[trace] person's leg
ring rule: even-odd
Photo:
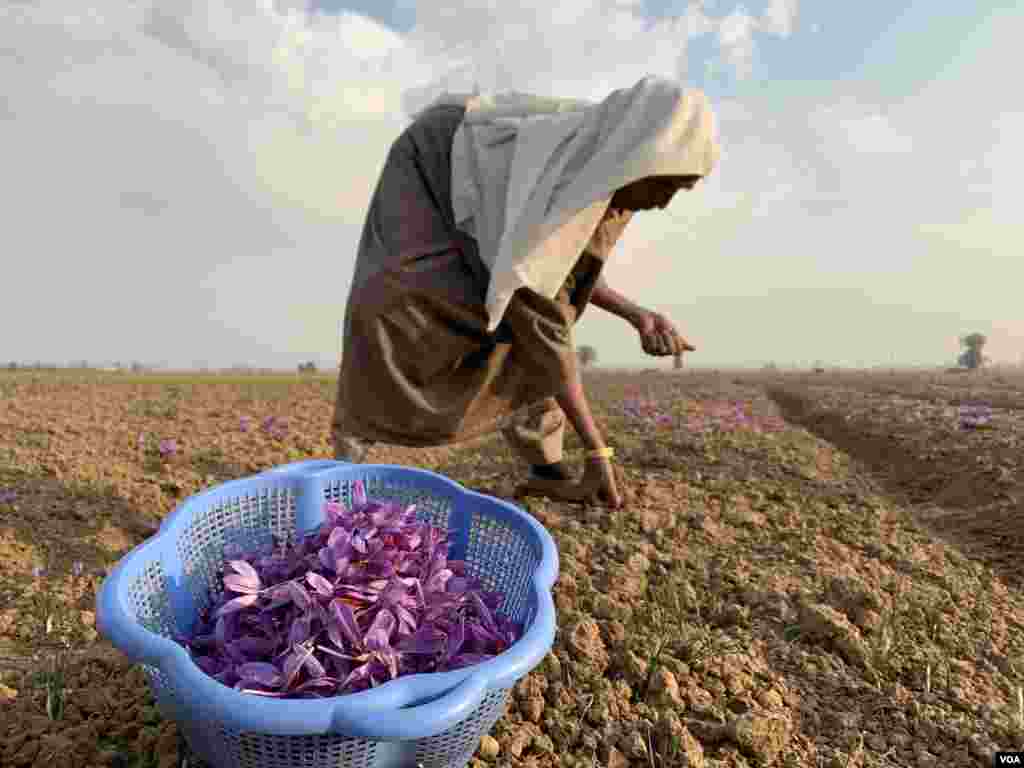
[[[531,467],[531,474],[535,477],[553,480],[566,480],[570,477],[562,462],[566,417],[554,398],[548,398],[526,412],[523,416],[501,431],[511,446]]]

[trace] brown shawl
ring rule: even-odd
[[[488,335],[485,302],[489,276],[473,239],[456,229],[451,204],[451,143],[465,110],[459,107],[438,107],[423,114],[393,143],[367,213],[346,310],[343,352],[334,420],[346,433],[377,441],[408,446],[434,446],[463,441],[501,428],[516,412],[559,392],[577,364],[571,329],[587,305],[606,258],[632,214],[610,210],[554,300],[525,288],[517,291],[495,333]]]

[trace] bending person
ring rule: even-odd
[[[689,190],[715,166],[719,155],[714,117],[703,93],[650,76],[595,103],[556,101],[518,95],[494,98],[445,96],[421,112],[391,147],[368,210],[345,314],[343,350],[332,430],[337,459],[360,462],[373,442],[423,447],[450,444],[500,430],[531,469],[522,490],[559,499],[601,501],[619,508],[624,490],[583,389],[572,331],[589,302],[622,318],[638,331],[644,352],[662,357],[694,350],[666,317],[636,305],[610,288],[601,277],[603,263],[635,211],[665,208],[679,189]],[[562,462],[562,442],[567,418],[588,450],[584,476],[575,484]]]

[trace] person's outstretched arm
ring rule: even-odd
[[[631,324],[635,328],[639,328],[645,315],[648,311],[608,286],[604,276],[600,276],[590,296],[590,302],[601,309],[617,316]]]
[[[639,334],[644,351],[653,356],[679,355],[684,352],[697,350],[679,332],[675,325],[664,315],[639,306],[608,286],[602,275],[595,286],[589,301],[604,310],[629,322]]]

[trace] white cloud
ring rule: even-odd
[[[405,102],[429,99],[438,88],[500,87],[597,99],[650,73],[683,77],[689,40],[715,34],[722,55],[707,63],[750,73],[758,34],[791,36],[796,26],[797,3],[775,1],[756,19],[740,6],[693,3],[678,18],[646,19],[637,3],[596,0],[437,3],[417,8],[417,27],[404,36],[359,15],[314,13],[304,0],[155,0],[139,5],[115,0],[44,0],[0,7],[0,142],[19,149],[5,155],[5,248],[16,254],[21,289],[0,305],[0,327],[21,326],[20,317],[42,318],[0,354],[21,359],[121,358],[265,362],[292,366],[295,360],[335,355],[337,319],[341,316],[364,213],[389,145],[403,128]],[[718,104],[724,155],[717,173],[662,214],[640,214],[607,269],[619,288],[643,303],[675,305],[700,296],[777,295],[793,284],[816,296],[834,296],[851,274],[886,273],[886,281],[863,288],[890,301],[920,302],[920,311],[961,310],[957,255],[970,244],[974,265],[996,271],[1020,239],[1015,187],[1023,172],[1018,138],[1024,126],[1014,93],[985,88],[999,61],[967,83],[941,84],[890,107],[839,90],[831,104],[727,100]],[[1010,280],[1000,280],[992,310],[1011,317]],[[709,321],[701,335],[725,348],[724,325]],[[766,330],[800,323],[767,316],[758,325]],[[586,327],[603,331],[616,325],[596,313]],[[866,301],[846,295],[851,313]]]
[[[748,13],[743,5],[739,5],[730,13],[716,21],[718,41],[721,56],[724,62],[730,65],[739,80],[746,79],[752,72],[756,47],[755,35],[760,32],[787,39],[795,29],[798,9],[798,0],[770,0],[764,14],[759,18]]]
[[[721,21],[718,26],[718,35],[719,45],[723,59],[733,67],[738,78],[745,79],[752,71],[755,44],[753,37],[754,33],[758,28],[758,20],[749,14],[740,6]]]
[[[771,0],[761,20],[761,28],[783,38],[788,38],[794,30],[797,17],[799,0]]]

